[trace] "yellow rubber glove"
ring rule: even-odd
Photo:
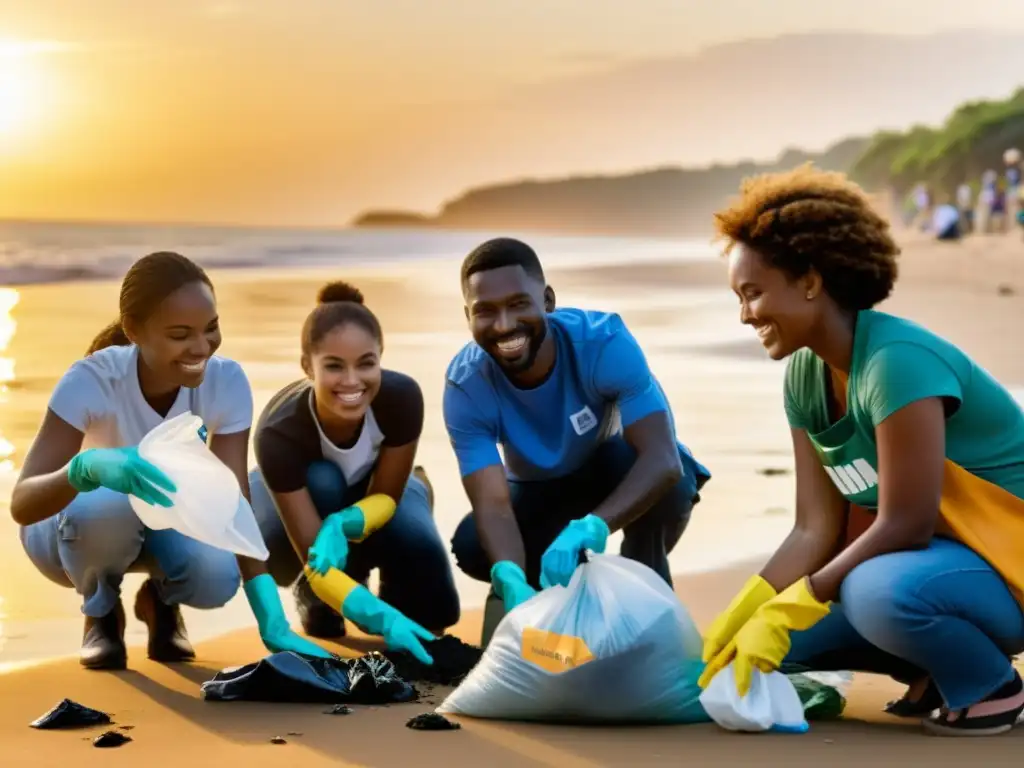
[[[346,524],[345,528],[346,534],[356,534],[346,536],[351,541],[360,542],[385,525],[393,516],[396,509],[396,502],[389,496],[385,494],[375,494],[364,498],[355,503],[351,509],[358,509],[362,514],[362,526],[356,525],[350,526]]]
[[[755,612],[759,608],[778,594],[772,586],[759,575],[751,577],[725,610],[712,623],[705,636],[702,659],[706,664],[721,653],[739,630]]]
[[[354,591],[360,585],[342,571],[332,568],[322,575],[306,564],[304,572],[311,589],[316,596],[340,615],[344,616],[343,606],[350,593]]]
[[[806,630],[828,615],[831,603],[822,603],[810,592],[809,579],[803,578],[761,606],[742,627],[725,649],[708,664],[698,683],[704,689],[715,675],[735,659],[734,669],[738,693],[742,697],[749,691],[754,667],[766,673],[776,670],[791,648],[789,632]]]

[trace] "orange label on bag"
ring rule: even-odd
[[[566,635],[562,635],[548,631],[528,627],[523,630],[521,655],[523,659],[549,672],[557,674],[580,666],[595,659],[593,655],[582,638]]]

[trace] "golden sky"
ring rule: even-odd
[[[590,71],[610,70],[644,60],[686,55],[713,44],[753,36],[830,29],[920,33],[963,26],[1024,31],[1024,2],[1017,0],[608,0],[180,0],[0,0],[0,217],[233,222],[292,225],[339,225],[361,208],[386,205],[432,208],[465,186],[520,173],[545,174],[644,162],[648,157],[617,145],[563,167],[560,148],[540,143],[530,113],[515,109],[522,90]],[[501,129],[500,151],[483,134]]]

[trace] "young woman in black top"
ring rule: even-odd
[[[419,384],[407,375],[380,367],[383,337],[378,319],[364,306],[361,292],[344,282],[324,285],[302,331],[302,366],[306,377],[285,387],[270,400],[257,423],[254,440],[258,469],[249,476],[254,509],[270,554],[268,568],[280,586],[294,583],[297,608],[307,635],[328,638],[344,635],[343,618],[314,595],[302,570],[303,562],[322,572],[329,566],[339,567],[355,581],[365,583],[372,568],[380,571],[379,598],[427,629],[438,633],[456,623],[461,612],[448,555],[432,516],[432,494],[421,472],[412,470],[425,413]]]

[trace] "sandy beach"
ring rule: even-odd
[[[14,671],[25,662],[78,653],[82,622],[77,594],[49,583],[33,569],[22,551],[10,515],[0,513],[0,668],[8,668],[0,692],[5,765],[58,765],[141,759],[160,765],[161,750],[176,749],[176,760],[245,760],[249,765],[278,764],[283,749],[305,765],[402,765],[413,754],[430,756],[424,765],[450,762],[455,751],[472,750],[490,765],[661,765],[696,759],[699,765],[771,763],[788,739],[801,738],[798,764],[848,764],[874,758],[883,741],[894,763],[982,753],[988,765],[1015,764],[1019,734],[972,744],[925,738],[916,727],[877,714],[882,704],[898,692],[889,682],[858,675],[845,722],[819,725],[806,737],[734,737],[708,727],[600,730],[469,723],[457,734],[421,734],[402,728],[406,718],[425,710],[421,704],[359,711],[349,720],[320,717],[321,707],[202,703],[197,685],[223,667],[253,661],[264,653],[242,594],[219,612],[183,611],[200,656],[195,664],[171,668],[147,662],[141,649],[130,652],[130,671],[111,675],[84,672],[73,658]],[[648,263],[547,266],[560,304],[619,311],[642,343],[672,402],[680,437],[714,473],[687,533],[671,557],[679,594],[701,624],[707,622],[789,530],[793,500],[789,438],[781,402],[782,365],[768,361],[752,332],[739,324],[736,301],[725,284],[725,263],[720,260],[673,262],[660,259]],[[323,270],[230,270],[211,273],[217,288],[225,340],[221,353],[241,361],[254,388],[257,412],[278,388],[298,377],[298,331],[321,282],[342,277],[358,285],[385,328],[384,364],[417,377],[427,402],[427,419],[418,457],[435,485],[437,523],[446,539],[468,509],[439,411],[447,359],[467,340],[455,259]],[[1009,387],[1024,388],[1024,359],[1014,338],[1024,312],[1024,247],[1016,234],[945,245],[906,235],[899,288],[883,308],[918,320],[961,346]],[[0,356],[0,456],[0,496],[6,504],[14,477],[58,378],[116,311],[118,285],[111,281],[32,286],[0,294],[0,306],[13,305],[6,318],[0,313]],[[39,733],[25,725],[66,695],[113,713],[134,726],[135,743],[119,750],[96,752],[79,734]],[[458,633],[475,642],[486,586],[458,576],[465,612]],[[286,746],[268,745],[269,737],[288,731],[303,732]],[[129,617],[128,643],[145,642],[141,625]],[[128,600],[143,577],[131,574],[124,584]],[[285,595],[285,607],[295,619],[290,596]]]

